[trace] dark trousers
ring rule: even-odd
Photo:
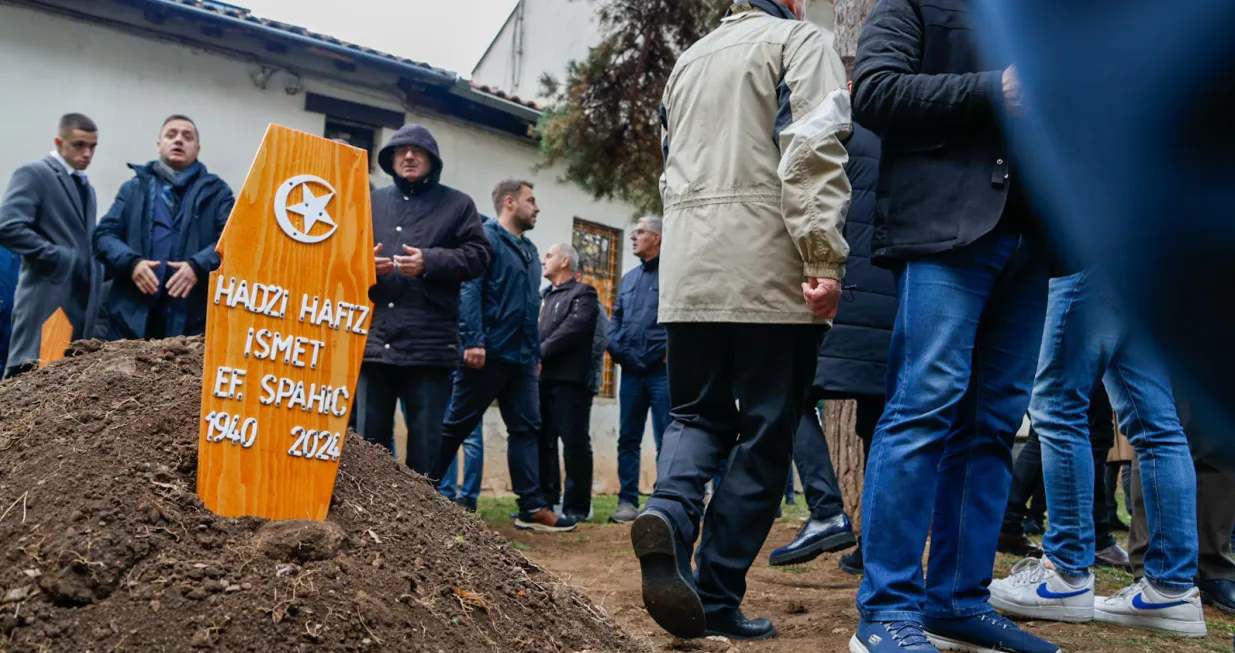
[[[550,504],[562,503],[562,512],[574,516],[586,516],[590,511],[593,474],[593,458],[589,430],[589,421],[592,393],[588,387],[578,384],[543,380],[540,384],[540,405],[542,426],[539,442],[539,476],[542,496]],[[558,453],[558,441],[561,441],[566,474],[565,497],[562,501],[561,464]]]
[[[1222,580],[1235,580],[1235,560],[1232,556],[1232,538],[1235,527],[1235,468],[1224,448],[1230,445],[1222,439],[1198,433],[1202,427],[1194,423],[1186,426],[1197,479],[1197,515],[1199,550],[1198,563],[1198,579],[1203,581]],[[1129,537],[1129,552],[1136,577],[1144,576],[1144,557],[1148,548],[1149,540],[1139,464],[1135,459],[1132,464],[1129,504],[1132,520]]]
[[[796,466],[803,485],[803,491],[813,520],[826,520],[844,512],[843,497],[839,489],[825,436],[821,424],[821,419],[815,405],[810,405],[804,413],[794,437],[793,461]],[[855,426],[856,433],[862,442],[864,457],[868,454],[875,427],[883,411],[885,402],[883,397],[863,397],[857,399]]]
[[[1111,526],[1111,514],[1101,497],[1105,497],[1106,485],[1105,478],[1106,460],[1110,450],[1114,445],[1114,430],[1111,407],[1104,388],[1100,384],[1090,397],[1089,429],[1095,480],[1093,511],[1096,550],[1101,550],[1116,543]],[[1011,489],[1002,527],[1003,534],[1022,535],[1024,519],[1032,513],[1028,505],[1033,497],[1044,488],[1040,439],[1031,425],[1028,439],[1015,462]]]
[[[507,432],[507,457],[512,486],[520,512],[532,512],[548,506],[540,492],[538,446],[541,424],[539,390],[535,363],[524,365],[489,359],[481,369],[461,368],[455,371],[453,390],[443,429],[442,447],[438,463],[430,477],[435,480],[441,479],[463,442],[483,419],[485,412],[496,398]]]
[[[665,433],[658,461],[658,480],[646,509],[664,514],[674,526],[680,550],[692,550],[703,518],[695,578],[700,598],[709,614],[738,608],[746,589],[745,575],[757,555],[775,519],[790,470],[794,434],[805,408],[823,328],[811,325],[707,324],[667,324],[669,385],[672,421]],[[704,510],[705,487],[725,458],[730,459],[726,478]]]
[[[394,451],[394,421],[398,404],[402,399],[407,433],[407,466],[422,474],[428,474],[439,457],[442,437],[443,419],[450,398],[451,384],[449,368],[400,366],[366,362],[361,367],[353,416],[355,430],[367,440]]]

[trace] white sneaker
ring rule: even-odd
[[[1198,588],[1193,587],[1181,596],[1167,596],[1143,579],[1109,597],[1098,597],[1095,602],[1094,616],[1097,621],[1169,632],[1189,637],[1206,637],[1207,630]]]
[[[1037,558],[1027,558],[1014,566],[1008,578],[994,580],[990,586],[990,605],[1006,615],[1026,618],[1080,623],[1093,620],[1095,600],[1094,591],[1094,578],[1091,573],[1084,583],[1074,586],[1067,581],[1054,569],[1048,567]]]

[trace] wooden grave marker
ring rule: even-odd
[[[41,330],[41,342],[38,366],[40,369],[55,361],[62,359],[71,341],[73,332],[73,326],[62,308],[58,308],[43,324]]]
[[[206,507],[223,517],[250,515],[274,519],[326,519],[372,312],[368,292],[375,282],[367,151],[273,124],[268,129],[219,242],[222,266],[210,275],[199,441],[197,489]]]

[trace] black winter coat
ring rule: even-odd
[[[876,199],[875,191],[879,170],[880,142],[876,135],[855,122],[852,135],[847,144],[849,159],[845,169],[852,188],[852,198],[845,226],[845,238],[850,247],[844,284],[855,288],[845,291],[837,316],[819,351],[815,382],[816,393],[834,398],[881,397],[886,393],[886,368],[892,330],[897,311],[896,287],[892,274],[873,265],[871,258]]]
[[[403,244],[422,250],[426,270],[418,277],[406,277],[398,271],[379,276],[369,295],[375,305],[365,352],[364,361],[406,366],[455,367],[459,360],[460,285],[483,274],[490,261],[490,249],[472,198],[439,182],[442,166],[437,144],[426,128],[411,124],[399,130],[378,156],[380,164],[394,177],[390,159],[395,147],[409,143],[429,151],[434,165],[432,174],[412,184],[400,179],[393,185],[372,192],[372,208],[375,242],[383,245],[381,256],[404,255]]]
[[[999,124],[1003,116],[1002,74],[1008,63],[985,59],[980,50],[972,0],[883,0],[874,7],[861,34],[855,63],[853,117],[883,138],[873,255],[879,264],[925,256],[967,245],[993,230],[1000,223],[1014,177],[1008,149]]]
[[[574,383],[590,388],[592,384],[593,347],[600,308],[597,291],[591,285],[571,279],[558,286],[548,289],[545,295],[538,322],[540,341],[542,370],[540,377],[541,381]]]

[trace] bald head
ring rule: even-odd
[[[799,20],[804,20],[805,16],[807,0],[773,0],[790,10]]]

